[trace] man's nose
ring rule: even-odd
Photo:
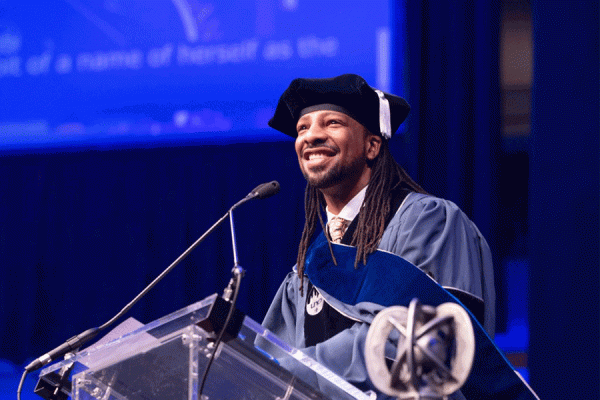
[[[305,141],[309,144],[313,145],[325,142],[327,140],[327,136],[324,129],[320,125],[316,124],[312,124],[308,130],[304,134]]]

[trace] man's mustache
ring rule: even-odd
[[[316,149],[325,148],[333,151],[337,153],[338,152],[340,151],[339,147],[336,146],[331,144],[324,143],[321,143],[317,144],[308,144],[304,151],[311,149]]]

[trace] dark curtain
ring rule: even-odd
[[[0,252],[3,271],[0,283],[0,358],[7,358],[18,364],[42,354],[89,327],[99,326],[113,316],[233,205],[259,183],[278,179],[282,188],[277,197],[246,204],[234,212],[240,263],[247,270],[239,300],[240,308],[256,320],[261,320],[279,284],[294,262],[303,220],[304,180],[299,171],[292,142],[284,141],[277,143],[241,144],[229,146],[196,146],[149,149],[130,149],[13,156],[0,157]],[[129,314],[145,323],[226,288],[233,263],[230,232],[227,221],[142,300]]]
[[[529,208],[531,237],[531,275],[533,286],[530,311],[531,328],[530,355],[531,382],[542,399],[586,399],[599,398],[600,386],[598,375],[600,368],[598,331],[600,326],[599,291],[600,232],[599,125],[599,6],[597,1],[541,1],[533,0],[534,67]]]
[[[500,7],[498,1],[462,1],[449,0],[435,2],[407,1],[408,68],[403,68],[399,59],[396,69],[409,74],[409,93],[412,110],[408,121],[409,129],[408,135],[396,145],[397,152],[412,176],[430,193],[454,201],[476,224],[490,244],[498,268],[495,233],[499,210],[497,206],[499,193],[496,179],[501,141],[500,119],[499,48]]]

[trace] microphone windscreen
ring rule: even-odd
[[[262,199],[270,197],[276,194],[280,191],[280,184],[276,181],[272,181],[267,183],[262,184],[255,188],[251,193],[257,198]]]

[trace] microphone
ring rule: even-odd
[[[276,194],[280,191],[280,184],[276,181],[272,181],[270,182],[261,184],[254,189],[248,196],[253,196],[253,198],[264,199],[272,196]]]
[[[244,198],[232,206],[229,211],[230,212],[246,202],[256,198],[260,199],[264,199],[272,196],[278,193],[280,189],[280,184],[276,181],[273,181],[259,185],[255,188]]]
[[[111,325],[128,311],[178,264],[184,259],[211,233],[230,215],[232,210],[244,203],[255,198],[262,199],[272,196],[278,193],[280,189],[280,184],[276,181],[272,181],[258,186],[254,189],[243,199],[237,203],[222,217],[186,250],[181,255],[115,316],[110,320],[100,327],[92,328],[82,333],[71,338],[61,345],[49,352],[38,358],[25,367],[25,373],[34,371],[50,363],[59,357],[63,356],[67,353],[75,350],[93,338],[101,331],[105,329]]]
[[[252,190],[247,196],[231,207],[228,213],[230,221],[234,263],[234,269],[231,273],[238,274],[243,274],[243,270],[239,266],[235,233],[235,226],[233,218],[233,210],[242,204],[248,201],[256,198],[263,199],[270,197],[276,194],[280,191],[280,184],[276,181],[272,181],[270,182],[261,184]],[[229,301],[231,293],[230,289],[234,281],[232,280],[228,286],[223,297]]]

